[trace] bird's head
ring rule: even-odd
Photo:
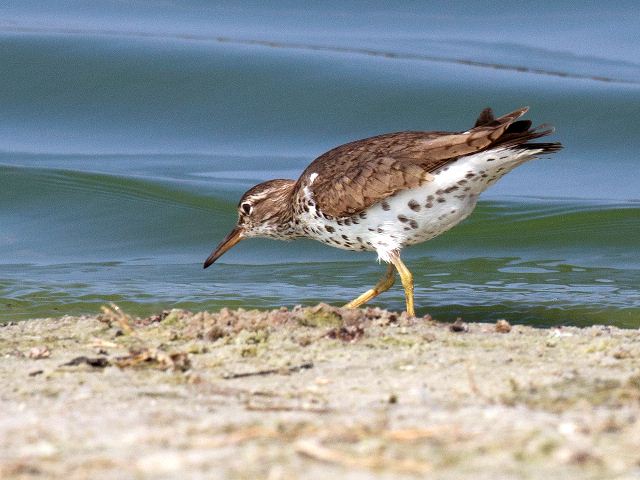
[[[283,239],[296,237],[292,222],[292,195],[295,181],[291,180],[277,179],[261,183],[248,190],[242,197],[238,205],[238,220],[235,227],[220,243],[206,260],[203,267],[206,268],[215,262],[218,258],[244,238],[257,237],[267,237]]]

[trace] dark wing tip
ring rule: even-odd
[[[489,107],[485,108],[480,114],[475,123],[474,128],[481,127],[491,127],[498,126],[505,123],[511,123],[529,111],[529,106],[525,106],[500,117],[496,118],[495,117],[491,108]]]
[[[492,123],[495,119],[493,111],[489,106],[481,112],[477,119],[475,123],[474,128],[481,126],[488,125]]]
[[[563,149],[565,147],[559,142],[551,142],[547,143],[525,143],[520,146],[524,148],[530,150],[542,150],[542,153],[552,153],[557,152]]]

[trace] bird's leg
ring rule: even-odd
[[[415,318],[414,302],[414,298],[413,294],[414,290],[413,275],[408,269],[402,261],[399,254],[396,254],[391,256],[390,260],[397,270],[400,276],[401,281],[405,291],[406,303],[406,310],[408,315]]]
[[[345,308],[357,308],[374,298],[381,293],[386,291],[395,283],[395,273],[393,265],[389,264],[385,274],[372,289],[370,289],[352,301],[345,305]]]

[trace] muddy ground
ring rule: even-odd
[[[28,320],[0,327],[0,479],[144,479],[148,478],[311,479],[423,478],[440,479],[640,479],[640,331],[608,327],[536,329],[506,323],[437,323],[428,317],[414,319],[379,309],[347,310],[323,306],[263,312],[222,310],[218,313],[171,311],[144,319],[132,318],[112,306],[99,316]]]

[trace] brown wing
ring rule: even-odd
[[[500,143],[500,139],[510,125],[527,111],[529,107],[524,107],[495,120],[490,109],[483,111],[473,129],[460,133],[438,132],[403,132],[380,135],[345,144],[330,150],[313,161],[305,170],[296,184],[295,194],[302,195],[305,187],[309,188],[318,206],[325,214],[340,218],[353,215],[403,189],[413,188],[433,179],[432,172],[462,156],[470,154]],[[522,136],[535,133],[528,130],[531,122],[518,122]]]

